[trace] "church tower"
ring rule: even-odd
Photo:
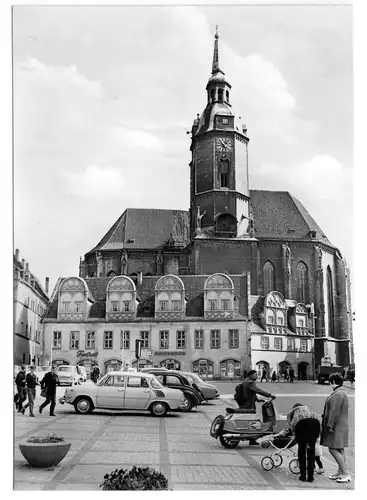
[[[243,238],[251,235],[252,225],[252,215],[249,211],[248,140],[246,133],[246,127],[239,122],[232,109],[230,98],[231,87],[219,65],[218,31],[215,36],[212,72],[206,87],[207,95],[207,104],[201,116],[195,119],[192,128],[191,146],[192,158],[190,165],[190,226],[191,238]]]

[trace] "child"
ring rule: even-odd
[[[322,448],[320,444],[320,437],[319,437],[316,442],[315,447],[315,465],[316,463],[319,468],[317,471],[317,474],[322,474],[324,473],[323,464],[320,457],[322,456]]]

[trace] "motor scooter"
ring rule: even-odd
[[[210,432],[211,436],[219,440],[223,447],[230,449],[236,448],[241,441],[249,441],[253,443],[259,438],[272,434],[288,427],[287,416],[284,414],[279,414],[275,408],[271,398],[270,400],[257,400],[262,403],[261,410],[261,414],[256,412],[256,410],[227,407],[225,416],[219,415],[214,419],[211,425]]]

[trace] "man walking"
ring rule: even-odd
[[[26,369],[25,365],[22,365],[20,370],[17,375],[15,380],[16,388],[17,386],[18,399],[17,403],[18,413],[22,413],[23,409],[23,403],[26,399]]]
[[[264,378],[266,383],[267,381],[267,372],[265,368],[263,368],[262,372],[262,376],[260,382],[264,381],[263,380]]]
[[[295,374],[294,368],[293,370],[292,366],[289,370],[289,382],[292,383],[293,383]]]
[[[28,399],[28,403],[23,407],[22,411],[23,415],[24,415],[26,408],[29,407],[30,417],[35,417],[34,412],[33,414],[34,402],[36,396],[36,392],[37,378],[34,372],[34,366],[30,366],[30,371],[26,376],[26,388]]]
[[[55,416],[54,411],[56,404],[56,386],[59,385],[59,380],[58,376],[56,372],[56,366],[52,366],[51,372],[46,373],[41,383],[41,389],[46,389],[46,400],[39,408],[39,413],[42,413],[42,410],[50,403],[50,416]]]

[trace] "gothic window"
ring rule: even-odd
[[[223,93],[224,93],[223,89],[218,89],[218,101],[223,102]]]
[[[330,337],[335,337],[335,332],[334,313],[333,294],[333,290],[332,275],[330,267],[328,265],[327,272],[327,290],[328,310],[329,332]]]
[[[297,267],[297,301],[305,304],[308,300],[307,292],[308,282],[308,275],[307,266],[302,262],[300,262]]]
[[[229,92],[227,89],[226,94],[226,100],[228,104],[229,102]]]
[[[266,295],[275,289],[275,271],[274,267],[272,263],[268,261],[269,262],[266,262],[263,268],[263,278],[264,294]]]
[[[237,233],[237,220],[232,214],[224,212],[217,216],[216,221],[215,231],[215,235],[218,237],[228,238],[232,238],[236,237]]]

